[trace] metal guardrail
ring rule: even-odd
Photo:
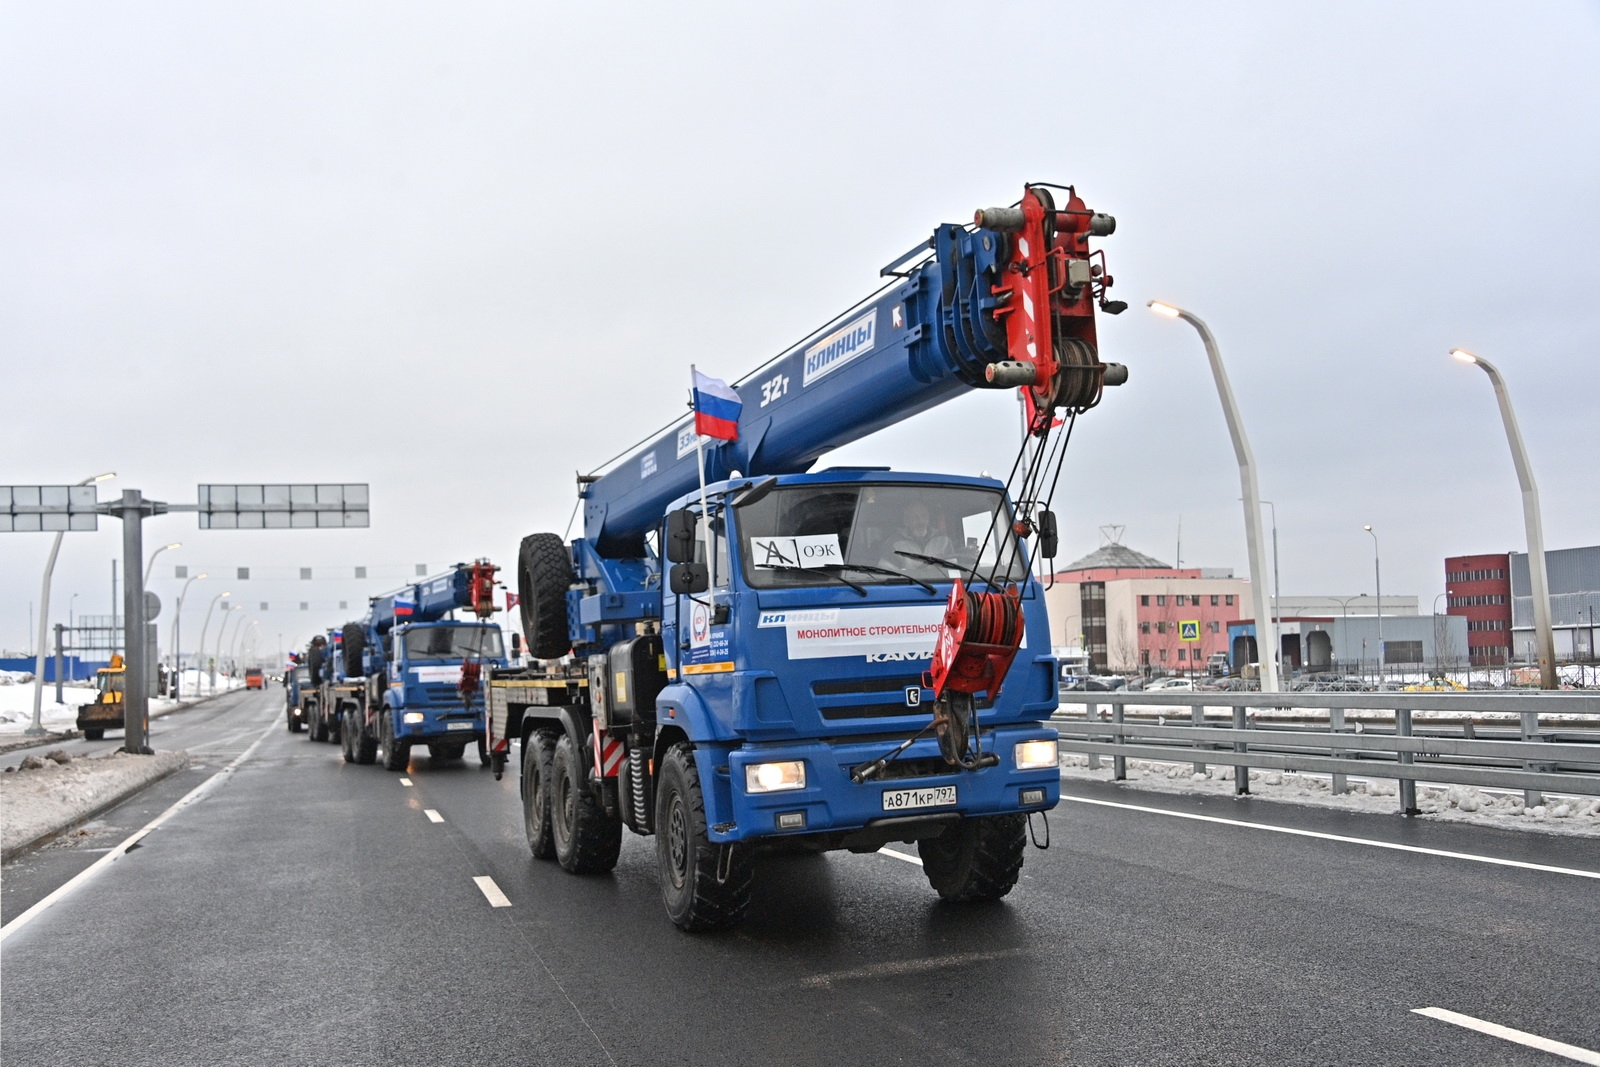
[[[1062,750],[1089,755],[1091,768],[1102,755],[1112,757],[1114,779],[1126,779],[1128,758],[1193,764],[1199,774],[1211,763],[1234,767],[1235,793],[1248,794],[1250,768],[1328,773],[1335,793],[1346,792],[1348,775],[1396,779],[1403,814],[1417,815],[1416,782],[1522,790],[1527,807],[1542,803],[1542,791],[1600,795],[1600,694],[1538,691],[1481,693],[1154,692],[1064,693],[1052,724],[1060,731]],[[1207,708],[1229,712],[1226,721],[1207,720]],[[1417,735],[1417,713],[1424,713],[1423,734]],[[1188,722],[1170,715],[1187,711]]]

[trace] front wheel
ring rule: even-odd
[[[93,741],[103,739],[104,735],[104,728],[84,728],[83,733],[84,739]]]
[[[526,837],[533,858],[547,860],[555,857],[550,794],[554,744],[549,734],[534,730],[523,742],[523,755],[521,789]]]
[[[410,760],[410,743],[397,739],[394,733],[392,715],[387,709],[379,713],[379,737],[376,755],[386,770],[393,771],[404,771]]]
[[[690,932],[730,927],[741,920],[750,900],[755,867],[749,847],[742,845],[719,845],[709,842],[703,795],[691,745],[680,743],[668,751],[660,770],[656,809],[656,840],[659,874],[666,911],[677,926]]]
[[[581,751],[569,735],[563,733],[554,748],[551,799],[553,842],[557,862],[567,871],[577,874],[609,873],[615,866],[621,849],[622,827],[620,818],[608,815],[588,790]]]
[[[918,849],[928,881],[944,900],[956,902],[984,902],[1000,900],[1014,887],[1020,875],[1026,844],[1026,814],[1011,814],[965,818],[936,837],[919,840]]]

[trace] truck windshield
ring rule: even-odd
[[[746,582],[755,589],[838,584],[829,572],[861,585],[908,581],[948,581],[957,568],[987,577],[998,560],[1004,565],[995,580],[1018,581],[1026,574],[1011,527],[1011,511],[999,492],[985,489],[922,485],[829,485],[781,488],[736,512]]]
[[[407,660],[449,660],[471,658],[499,658],[503,656],[501,636],[498,628],[471,625],[444,625],[410,630],[405,634],[404,647]]]

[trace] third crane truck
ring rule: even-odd
[[[1056,665],[1032,556],[1055,556],[1055,519],[1048,506],[1071,421],[1127,373],[1098,359],[1094,310],[1123,311],[1091,239],[1112,233],[1113,219],[1089,210],[1070,188],[1059,207],[1051,186],[1029,185],[1016,206],[979,211],[972,225],[948,224],[882,272],[890,283],[736,385],[720,414],[738,437],[706,447],[691,421],[672,426],[597,477],[580,478],[584,533],[567,544],[553,533],[524,537],[517,568],[524,631],[535,666],[491,672],[489,728],[497,774],[519,743],[525,832],[533,854],[577,873],[608,871],[617,863],[623,828],[653,836],[667,914],[686,930],[730,925],[746,908],[758,848],[872,851],[889,842],[915,842],[931,885],[947,900],[993,900],[1009,892],[1020,874],[1029,818],[1059,801],[1056,732],[1045,723],[1056,705]],[[1010,481],[872,468],[809,470],[822,454],[975,388],[1021,388],[1030,432]]]

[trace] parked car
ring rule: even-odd
[[[1077,678],[1070,683],[1062,685],[1059,691],[1063,693],[1072,692],[1109,692],[1121,690],[1126,687],[1126,682],[1119,678],[1090,676],[1086,678]]]
[[[1191,679],[1183,678],[1165,678],[1147,682],[1144,687],[1144,691],[1148,692],[1165,691],[1193,691],[1197,688]]]

